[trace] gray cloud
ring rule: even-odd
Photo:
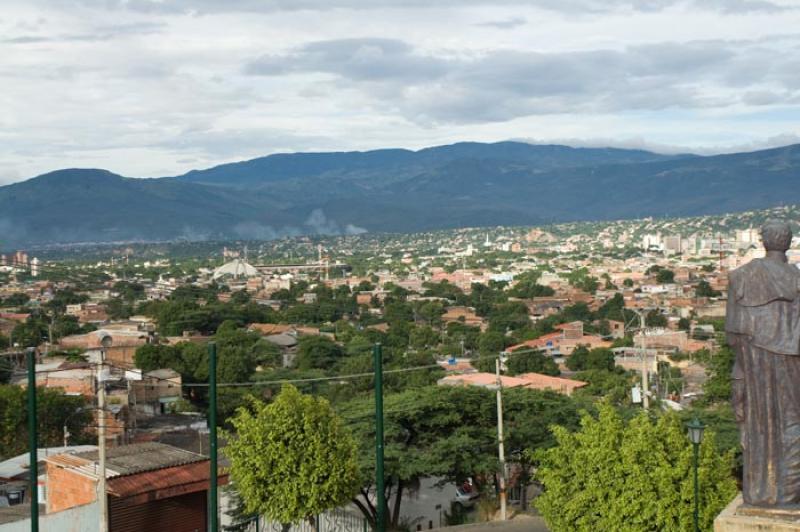
[[[164,23],[146,22],[97,26],[86,32],[73,34],[28,34],[0,39],[0,43],[11,44],[32,44],[56,42],[100,42],[133,35],[148,35],[161,32],[165,27]]]
[[[354,38],[314,42],[303,46],[286,55],[266,55],[245,65],[245,74],[273,76],[296,72],[310,71],[330,73],[354,80],[391,80],[407,81],[415,79],[438,77],[446,73],[447,61],[417,54],[409,44],[399,40],[375,38]]]
[[[647,44],[616,50],[541,53],[511,50],[499,50],[469,57],[443,55],[439,57],[421,52],[403,41],[387,39],[342,39],[316,42],[302,46],[285,54],[264,56],[247,64],[243,70],[250,75],[276,76],[294,73],[320,73],[332,75],[366,93],[369,97],[401,111],[406,118],[419,123],[466,123],[502,121],[522,116],[561,113],[603,113],[630,110],[659,110],[671,108],[708,108],[729,106],[741,102],[760,105],[796,103],[800,69],[793,68],[791,56],[782,58],[759,43],[712,41]],[[752,93],[724,95],[724,90],[709,90],[730,88],[755,87]],[[780,90],[755,90],[756,86],[766,82],[778,85]],[[759,65],[757,77],[750,65]],[[764,60],[771,51],[771,61]]]
[[[371,10],[385,8],[428,8],[486,6],[523,6],[561,13],[605,13],[619,11],[656,12],[673,6],[689,4],[695,8],[732,13],[760,11],[773,12],[792,8],[782,3],[772,0],[440,0],[433,2],[426,0],[227,0],[175,0],[171,1],[153,0],[74,0],[75,3],[94,8],[116,10],[120,9],[143,12],[159,12],[201,14],[232,12],[247,12],[266,13],[280,11],[326,10],[341,9]]]
[[[481,27],[491,27],[499,29],[512,29],[527,24],[527,20],[523,17],[511,17],[506,19],[500,20],[488,21],[476,24],[474,25]]]

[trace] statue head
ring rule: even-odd
[[[785,252],[790,248],[793,235],[789,225],[784,222],[776,220],[769,220],[762,226],[761,233],[764,247],[768,251],[774,251]]]

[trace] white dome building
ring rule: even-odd
[[[259,275],[259,271],[254,267],[240,258],[237,258],[215,269],[213,273],[213,279],[218,279],[227,275],[233,276],[234,278],[245,277],[253,277]]]

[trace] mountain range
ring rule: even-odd
[[[666,155],[640,150],[537,145],[518,142],[480,143],[466,142],[417,150],[391,149],[357,152],[278,154],[163,178],[128,178],[100,169],[65,169],[44,174],[22,182],[0,187],[0,247],[90,242],[226,239],[265,239],[304,234],[334,234],[373,231],[403,232],[468,226],[529,225],[576,220],[601,220],[656,216],[688,216],[739,211],[800,202],[800,144],[751,152],[706,156],[690,154]]]

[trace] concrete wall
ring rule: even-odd
[[[99,528],[99,509],[97,503],[94,503],[76,507],[60,512],[50,514],[40,515],[39,522],[39,529],[43,531],[74,532],[97,532]],[[29,518],[4,524],[0,524],[0,532],[29,532],[31,527]]]

